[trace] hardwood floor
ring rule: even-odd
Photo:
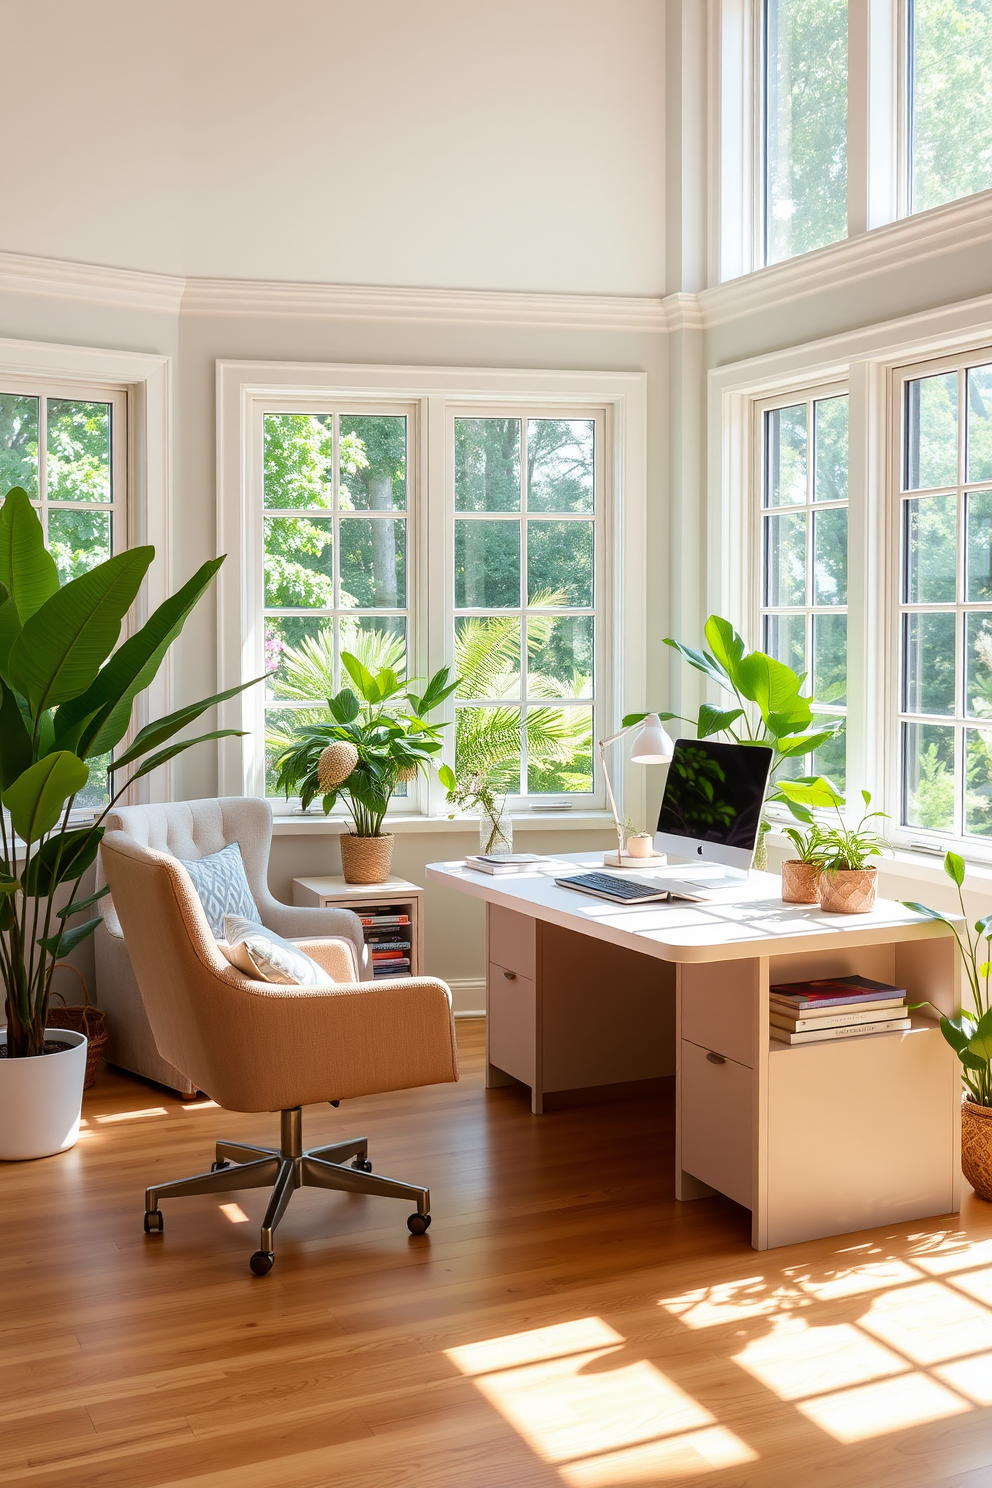
[[[71,1154],[0,1168],[0,1484],[55,1488],[571,1488],[690,1483],[731,1488],[992,1488],[992,1207],[968,1195],[962,1215],[756,1254],[748,1247],[748,1215],[722,1198],[678,1206],[672,1196],[672,1115],[668,1104],[652,1097],[531,1116],[523,1090],[482,1090],[482,1024],[461,1023],[462,1084],[306,1110],[305,1143],[367,1133],[377,1170],[431,1184],[434,1222],[428,1237],[408,1237],[402,1203],[306,1190],[296,1193],[278,1234],[276,1269],[258,1279],[247,1268],[265,1199],[259,1192],[165,1202],[166,1234],[146,1239],[140,1226],[145,1183],[204,1169],[216,1137],[274,1143],[278,1120],[183,1103],[144,1083],[106,1072],[86,1098],[84,1134]]]

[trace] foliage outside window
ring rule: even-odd
[[[848,498],[848,395],[811,395],[802,400],[764,410],[762,418],[762,643],[765,651],[801,675],[811,674],[815,713],[832,717],[847,715]],[[817,750],[811,761],[803,762],[803,772],[829,777],[843,793],[846,782],[845,736],[843,730]]]
[[[909,0],[909,147],[908,151],[910,211],[919,212],[992,187],[992,111],[988,105],[992,91],[992,7],[987,0]]]
[[[764,0],[764,217],[765,261],[772,264],[839,240],[847,235],[847,114],[848,0]]]
[[[900,638],[900,722],[902,774],[901,822],[905,826],[968,838],[992,839],[992,361],[986,360],[945,367],[926,376],[908,375],[902,383]]]
[[[524,796],[592,793],[594,784],[592,745],[596,704],[595,667],[599,489],[596,418],[595,417],[454,417],[454,671],[460,680],[457,693],[455,768],[458,776],[482,777],[500,793]]]
[[[124,416],[124,395],[108,389],[104,396],[83,396],[66,389],[0,387],[0,492],[18,486],[27,492],[41,520],[46,546],[54,558],[62,585],[126,547],[125,507],[119,450]],[[90,760],[90,780],[74,799],[77,808],[103,807],[109,800],[106,777],[110,754]]]

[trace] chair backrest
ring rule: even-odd
[[[107,832],[122,831],[138,844],[180,859],[198,859],[217,852],[234,841],[239,843],[249,885],[256,902],[260,907],[269,899],[267,874],[272,828],[272,810],[267,800],[251,797],[224,797],[116,808],[108,813],[105,824]]]

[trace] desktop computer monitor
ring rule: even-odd
[[[676,855],[697,863],[714,863],[748,872],[751,864],[773,757],[770,747],[720,743],[709,740],[677,739],[670,765],[654,843],[656,850]]]

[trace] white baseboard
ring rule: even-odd
[[[452,993],[454,1017],[480,1017],[485,1015],[486,985],[484,977],[474,979],[449,979],[448,984]]]

